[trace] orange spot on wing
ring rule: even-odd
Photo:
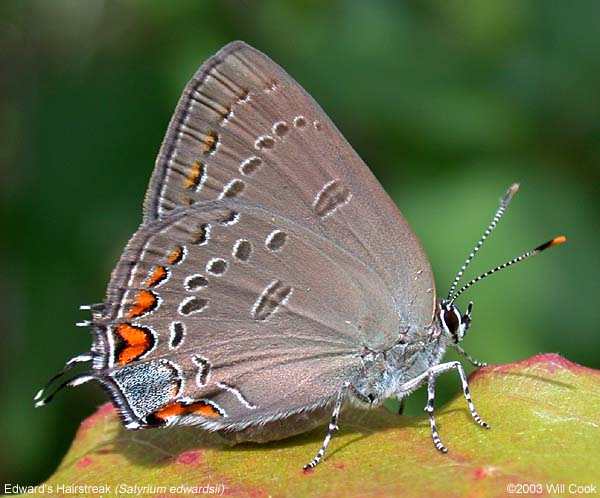
[[[222,415],[215,407],[207,403],[199,402],[191,405],[193,413],[199,414],[204,416],[215,417],[221,417]]]
[[[203,150],[204,154],[208,154],[212,153],[216,149],[217,141],[217,135],[213,132],[209,133],[208,133],[204,139]]]
[[[167,262],[170,264],[176,264],[180,262],[182,260],[184,253],[183,247],[177,245],[167,257]]]
[[[225,107],[222,113],[222,118],[221,116],[222,121],[226,121],[231,117],[232,113],[232,111],[230,107]]]
[[[147,313],[153,310],[156,306],[158,302],[158,299],[154,293],[150,291],[146,290],[141,290],[138,294],[134,305],[128,313],[129,318],[133,318],[138,317]]]
[[[172,416],[182,415],[184,412],[182,405],[177,402],[165,406],[154,413],[155,416],[163,420],[164,420]]]
[[[191,166],[189,174],[185,177],[184,186],[188,190],[196,188],[199,184],[203,174],[204,174],[204,165],[198,161],[194,161]]]
[[[161,266],[157,266],[154,270],[148,279],[145,285],[148,287],[152,287],[157,285],[161,282],[167,277],[168,273],[166,268]]]
[[[118,353],[118,363],[122,366],[133,361],[145,353],[152,348],[154,342],[154,338],[149,330],[144,328],[125,323],[122,323],[116,326],[116,333],[122,340],[124,344]]]
[[[190,414],[195,414],[210,417],[223,417],[222,413],[217,410],[214,406],[209,403],[201,401],[189,404],[185,404],[178,402],[171,403],[165,406],[154,413],[155,416],[162,420],[164,420],[172,416],[176,416]]]

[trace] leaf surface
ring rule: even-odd
[[[450,452],[441,455],[432,445],[428,417],[401,417],[383,408],[371,411],[343,412],[339,424],[341,429],[334,437],[324,460],[316,469],[304,472],[301,467],[312,458],[321,444],[326,427],[282,441],[265,444],[246,444],[230,447],[219,435],[206,433],[194,428],[174,428],[139,431],[124,431],[112,404],[106,404],[82,423],[69,451],[55,473],[44,485],[57,496],[100,495],[86,486],[105,486],[103,495],[190,496],[201,493],[204,486],[220,486],[215,494],[244,497],[387,496],[418,497],[484,497],[507,496],[508,485],[540,485],[532,494],[539,496],[572,496],[569,485],[594,486],[596,495],[600,486],[600,372],[570,362],[555,354],[545,354],[517,363],[480,368],[470,376],[471,393],[480,414],[493,428],[486,431],[472,421],[461,392],[435,413],[440,436]],[[549,486],[564,484],[564,489]]]

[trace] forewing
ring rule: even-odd
[[[406,221],[373,175],[318,105],[287,73],[262,53],[241,42],[233,42],[203,64],[185,88],[163,142],[146,197],[145,223],[165,217],[174,209],[203,201],[232,198],[257,206],[302,225],[314,233],[330,240],[362,261],[380,275],[393,299],[400,318],[399,325],[387,331],[389,344],[396,340],[400,329],[404,331],[410,326],[420,331],[429,325],[433,314],[435,298],[433,277],[426,255]]]
[[[259,208],[224,199],[172,211],[169,216],[146,223],[130,241],[112,277],[105,305],[94,317],[96,369],[117,400],[130,427],[178,422],[199,424],[208,428],[243,427],[329,404],[344,382],[353,379],[360,369],[366,341],[384,342],[386,330],[397,325],[398,319],[392,298],[380,276],[354,255],[299,224]]]

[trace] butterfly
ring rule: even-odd
[[[435,378],[442,373],[457,369],[471,416],[482,428],[490,427],[478,416],[469,393],[466,374],[460,362],[441,362],[449,346],[481,366],[459,346],[471,323],[472,302],[463,315],[454,304],[457,297],[479,279],[566,240],[561,236],[476,278],[454,293],[462,274],[504,212],[518,186],[510,187],[489,227],[461,269],[446,299],[437,300],[430,261],[409,225],[378,181],[315,101],[284,70],[259,51],[240,41],[228,44],[202,65],[184,90],[169,125],[145,196],[143,222],[124,250],[110,280],[104,303],[83,307],[91,311],[92,319],[78,324],[92,329],[93,343],[89,352],[72,358],[36,397],[37,407],[48,403],[60,388],[97,380],[109,393],[127,429],[142,429],[183,424],[220,432],[237,441],[269,441],[308,431],[330,420],[322,447],[305,468],[315,467],[322,458],[338,423],[339,412],[348,404],[371,409],[392,396],[401,401],[423,384],[428,384],[428,412],[435,446],[445,453],[436,428],[434,416]],[[52,394],[44,394],[51,384],[77,364],[91,362],[91,370],[64,381]]]

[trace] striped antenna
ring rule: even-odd
[[[486,277],[500,270],[522,261],[543,251],[549,248],[563,243],[567,240],[565,236],[561,235],[541,245],[536,248],[525,253],[480,275],[466,284],[450,298],[450,305],[465,291],[474,284]]]
[[[505,210],[512,198],[519,188],[519,184],[516,183],[511,185],[504,197],[491,222],[478,242],[460,269],[453,282],[446,299],[454,301],[454,298],[450,299],[456,288],[466,269],[473,259],[490,234],[495,228],[497,224],[503,215]]]

